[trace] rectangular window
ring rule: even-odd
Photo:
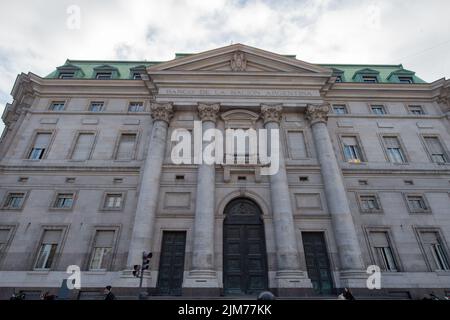
[[[41,243],[38,250],[38,254],[35,262],[34,269],[51,269],[56,253],[61,236],[62,230],[45,230],[43,236]]]
[[[134,72],[133,75],[132,79],[133,78],[135,80],[141,80],[142,78],[140,73],[138,72]]]
[[[99,112],[103,111],[104,107],[104,102],[100,101],[93,101],[95,102],[91,102],[88,110],[91,112]]]
[[[375,255],[375,261],[382,271],[397,271],[397,267],[393,253],[389,243],[388,236],[387,232],[371,232],[370,237],[371,243],[373,247]]]
[[[411,212],[427,212],[430,210],[429,209],[423,196],[419,195],[408,195],[406,196],[409,208]]]
[[[43,159],[45,153],[48,148],[50,143],[51,133],[37,133],[32,147],[29,153],[28,158],[28,159],[37,160]]]
[[[448,162],[447,156],[442,144],[441,143],[438,137],[430,136],[425,136],[424,139],[426,144],[426,148],[433,162],[441,164],[444,164]]]
[[[104,209],[118,209],[122,208],[123,199],[123,195],[121,193],[115,194],[109,194],[109,193],[105,195]]]
[[[96,75],[96,79],[101,80],[108,80],[112,78],[112,73],[110,72],[98,72]]]
[[[409,105],[408,108],[410,113],[414,115],[424,115],[425,113],[422,107],[423,106],[417,105]]]
[[[74,194],[72,193],[58,193],[53,207],[55,208],[64,209],[68,209],[72,208],[74,200]]]
[[[438,232],[421,232],[421,236],[423,248],[424,248],[427,259],[431,266],[432,270],[446,270],[446,271],[450,270],[447,253],[446,253],[440,237]]]
[[[134,133],[123,133],[125,134],[121,134],[116,154],[116,160],[130,160],[134,159],[135,144],[136,142],[137,135]]]
[[[366,83],[377,83],[378,81],[377,77],[375,76],[362,76],[362,81]]]
[[[333,105],[333,112],[336,114],[348,114],[347,109],[345,105]]]
[[[385,136],[383,138],[386,150],[386,152],[390,162],[395,163],[406,163],[406,159],[398,138],[394,136],[393,137]]]
[[[95,236],[91,258],[89,265],[89,270],[104,270],[108,269],[109,263],[110,265],[112,255],[115,230],[97,230]]]
[[[371,111],[373,114],[382,115],[386,114],[386,111],[383,105],[371,105]]]
[[[307,158],[307,154],[305,140],[303,132],[299,131],[288,131],[287,136],[288,140],[288,144],[291,158],[294,159],[302,159]]]
[[[382,211],[380,206],[377,197],[374,195],[362,195],[359,197],[360,201],[361,211],[369,213]]]
[[[12,229],[0,229],[0,257],[5,250],[8,243],[11,230]]]
[[[144,106],[143,102],[130,102],[128,108],[128,112],[143,112],[144,110]]]
[[[3,207],[5,209],[21,209],[23,205],[25,197],[25,193],[9,193],[6,198],[6,200]]]
[[[398,78],[400,83],[412,84],[413,82],[413,81],[412,77],[400,76]]]
[[[94,133],[79,133],[72,154],[71,159],[76,160],[85,160],[89,159],[94,141],[95,135]]]
[[[336,77],[336,81],[334,82],[338,83],[342,83],[343,81],[342,80],[342,76],[341,75],[337,75]]]
[[[49,109],[49,110],[54,111],[63,111],[65,107],[65,102],[63,101],[53,101],[50,106]]]
[[[63,72],[59,74],[59,79],[70,79],[74,78],[74,72]]]
[[[343,136],[342,139],[344,157],[347,162],[358,163],[362,161],[363,161],[361,150],[356,136]]]

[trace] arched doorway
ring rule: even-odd
[[[251,200],[246,198],[238,198],[229,202],[224,210],[225,218],[223,226],[223,272],[224,294],[256,294],[268,288],[268,276],[264,226],[262,217],[262,213],[258,205]]]

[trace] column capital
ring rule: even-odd
[[[320,122],[326,123],[328,118],[328,114],[330,109],[330,105],[328,104],[323,104],[321,105],[308,105],[306,111],[306,117],[311,123],[311,125]]]
[[[173,107],[171,103],[151,103],[150,108],[151,115],[154,120],[158,120],[163,121],[169,123],[173,115]]]
[[[281,119],[282,111],[282,105],[271,105],[261,104],[261,115],[264,121],[264,124],[271,122],[273,122],[280,123]]]
[[[218,113],[220,108],[220,104],[216,103],[217,104],[211,104],[199,103],[198,106],[198,112],[199,116],[202,121],[209,121],[216,122],[217,116]]]

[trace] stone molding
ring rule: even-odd
[[[162,104],[158,103],[152,103],[150,107],[150,109],[151,115],[154,121],[158,120],[160,121],[164,121],[168,123],[170,122],[170,120],[173,116],[173,108],[171,103],[166,103]]]
[[[330,110],[330,105],[328,104],[323,104],[321,105],[308,105],[306,111],[306,119],[310,121],[311,125],[320,122],[326,123],[328,119],[328,114]]]
[[[275,122],[279,124],[281,120],[282,114],[282,105],[270,105],[262,104],[261,107],[261,115],[264,121],[264,125],[270,122]]]
[[[220,108],[220,104],[208,104],[200,103],[198,106],[198,112],[199,116],[202,121],[209,121],[216,122],[218,113]]]
[[[245,56],[245,53],[240,51],[236,51],[233,55],[231,60],[230,61],[230,67],[232,71],[238,71],[236,72],[242,71],[246,71],[247,64],[247,60]]]

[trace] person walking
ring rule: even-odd
[[[349,288],[344,288],[344,290],[342,294],[346,301],[347,300],[355,300],[355,299],[351,292]]]
[[[104,292],[105,296],[105,300],[116,300],[116,298],[114,294],[112,292],[112,288],[109,284],[107,287],[106,285]]]

